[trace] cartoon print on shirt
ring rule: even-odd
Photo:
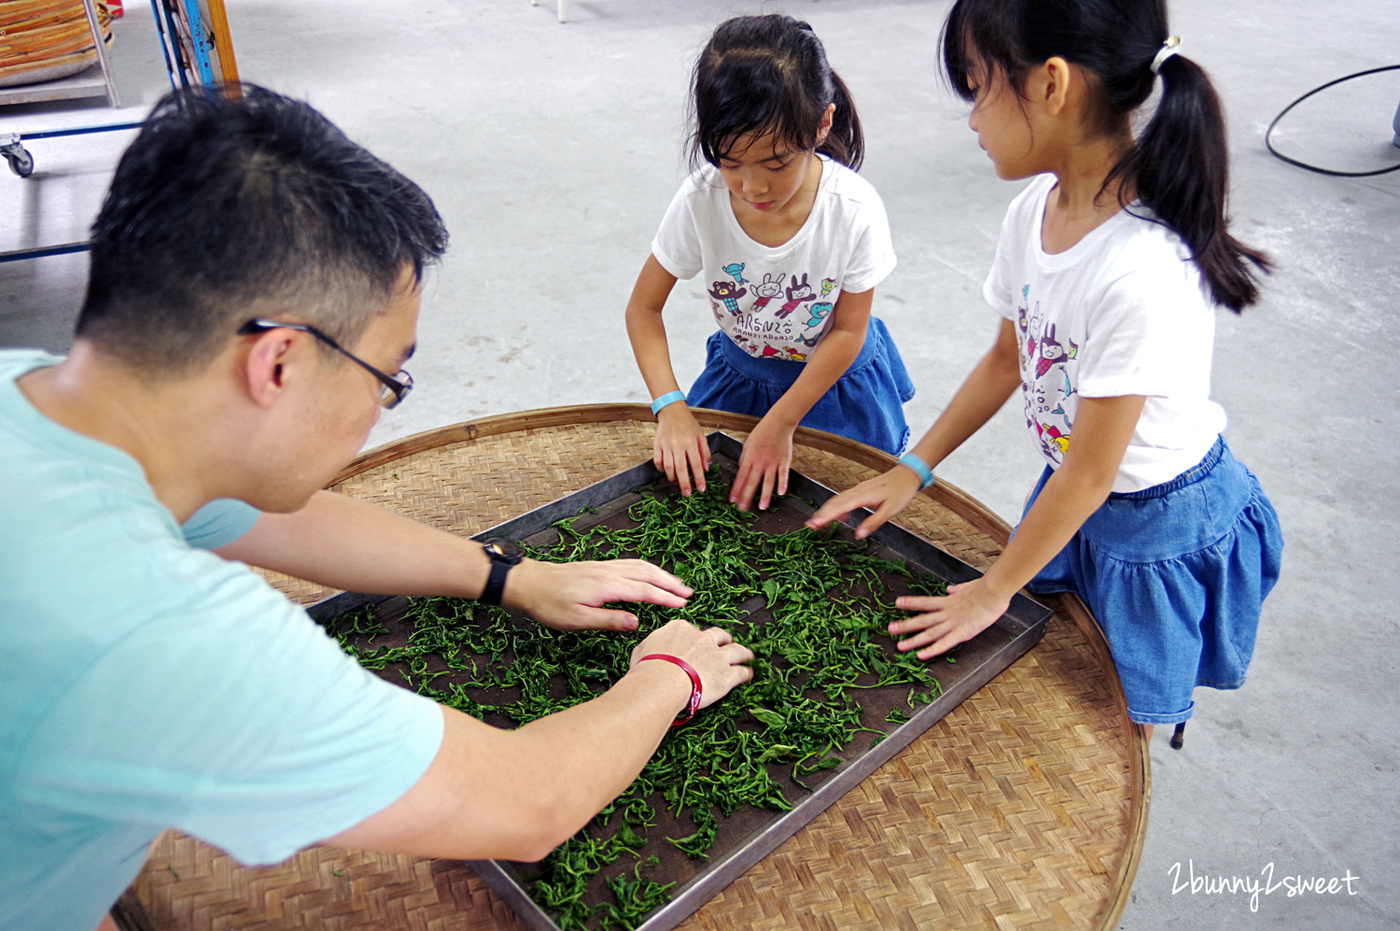
[[[829,302],[820,302],[812,305],[810,309],[811,317],[804,326],[809,329],[821,325],[822,321],[831,311],[834,305]]]
[[[1036,378],[1042,378],[1055,364],[1076,358],[1079,346],[1070,339],[1068,352],[1055,337],[1055,325],[1051,324],[1050,328],[1035,345],[1038,349],[1036,369]],[[1035,355],[1035,349],[1030,350]]]
[[[752,283],[752,293],[756,295],[755,299],[750,309],[750,313],[755,313],[766,307],[770,300],[782,293],[782,282],[786,277],[786,273],[779,273],[776,279],[772,278],[771,274],[765,272],[762,283]]]
[[[716,280],[708,291],[716,318],[722,320],[733,318],[734,324],[723,324],[731,339],[749,355],[764,358],[782,358],[804,363],[810,356],[810,348],[818,344],[834,310],[835,300],[819,300],[837,291],[838,283],[834,278],[820,279],[820,296],[811,272],[796,274],[786,271],[766,271],[759,265],[749,271],[746,263],[735,262],[722,268],[734,281]],[[747,295],[752,303],[741,309],[739,299]],[[779,306],[773,300],[785,296],[787,300]],[[721,304],[728,313],[721,313]],[[754,277],[744,277],[746,271]]]
[[[1043,454],[1053,463],[1062,463],[1072,435],[1072,405],[1066,410],[1066,400],[1077,394],[1068,368],[1078,360],[1081,347],[1072,337],[1059,333],[1054,323],[1046,324],[1038,302],[1031,302],[1028,286],[1024,286],[1017,307],[1016,326],[1021,347],[1021,363],[1027,427],[1033,427]]]
[[[757,348],[755,344],[743,334],[736,332],[731,337],[737,346],[747,354],[754,355]]]
[[[831,312],[834,306],[831,302],[821,302],[813,304],[810,308],[811,317],[805,322],[803,332],[796,337],[808,347],[814,347],[819,341],[823,335],[822,326],[825,319]]]
[[[737,284],[724,281],[713,282],[713,286],[708,292],[711,297],[723,302],[727,310],[736,317],[740,315],[738,300],[749,292]]]
[[[1053,444],[1058,451],[1061,459],[1069,444],[1070,436],[1054,425],[1043,426],[1037,423],[1036,427],[1042,446],[1046,445],[1048,436],[1048,442]]]
[[[775,314],[776,318],[783,319],[801,304],[815,299],[816,293],[808,282],[808,276],[805,272],[800,278],[794,277],[790,286],[785,289],[788,300],[782,306]]]
[[[1069,444],[1072,431],[1072,423],[1060,404],[1053,410],[1048,410],[1046,405],[1040,408],[1028,422],[1034,426],[1042,451],[1055,462],[1061,462]],[[1043,403],[1045,397],[1041,395],[1036,399]],[[1058,423],[1051,422],[1052,416]]]
[[[799,362],[805,362],[808,355],[798,352],[795,348],[788,346],[781,349],[776,348],[770,345],[765,345],[762,351],[762,358],[776,358]]]
[[[1022,288],[1022,300],[1018,307],[1017,326],[1020,336],[1024,338],[1028,332],[1029,324],[1027,306],[1029,304],[1028,295],[1029,286],[1027,285]]]

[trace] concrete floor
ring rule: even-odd
[[[679,180],[684,85],[690,63],[716,21],[737,13],[780,9],[810,19],[854,93],[868,134],[867,176],[887,203],[900,264],[876,296],[920,391],[906,412],[916,432],[926,428],[992,338],[995,323],[979,298],[1002,213],[1018,187],[997,180],[965,125],[966,109],[938,84],[935,42],[947,0],[792,0],[780,5],[738,0],[575,0],[567,26],[523,0],[236,0],[228,8],[243,77],[306,99],[433,194],[455,237],[451,254],[429,281],[413,372],[420,389],[374,430],[371,446],[431,427],[503,412],[573,403],[647,399],[623,332],[621,312],[656,225]],[[1326,928],[1375,929],[1400,927],[1397,752],[1394,648],[1400,562],[1394,403],[1400,399],[1400,328],[1390,307],[1400,288],[1400,173],[1368,179],[1329,178],[1284,165],[1263,150],[1263,128],[1285,104],[1312,87],[1353,71],[1394,63],[1400,30],[1392,0],[1237,0],[1228,10],[1207,0],[1175,0],[1172,28],[1214,76],[1231,120],[1235,232],[1277,260],[1263,303],[1240,318],[1219,316],[1215,394],[1231,414],[1228,441],[1260,477],[1282,516],[1288,545],[1284,577],[1267,605],[1248,687],[1236,692],[1201,691],[1184,752],[1153,745],[1151,822],[1139,874],[1121,926],[1136,929]],[[0,251],[83,238],[127,133],[32,142],[38,169],[29,181],[0,176]],[[1302,158],[1352,170],[1400,162],[1390,143],[1400,72],[1340,86],[1294,111],[1275,141]],[[81,292],[84,256],[0,264],[0,344],[66,348]],[[138,119],[167,87],[147,8],[137,0],[117,27],[116,71],[128,107],[116,113],[96,102],[0,109],[0,133]],[[1016,418],[1004,413],[939,470],[943,476],[1011,519],[1040,466]],[[667,322],[682,384],[698,373],[710,318],[694,282],[678,287]],[[1285,886],[1261,896],[1191,893],[1189,875],[1264,880],[1272,876],[1361,877],[1339,895],[1289,897]]]

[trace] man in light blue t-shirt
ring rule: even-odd
[[[92,931],[140,867],[149,844],[168,826],[176,826],[251,863],[274,862],[316,842],[440,857],[537,859],[575,831],[630,783],[687,702],[712,703],[748,677],[749,652],[722,632],[675,621],[638,645],[632,670],[605,695],[509,732],[434,704],[365,672],[306,616],[247,568],[250,563],[355,591],[451,595],[505,602],[556,628],[636,629],[633,615],[601,606],[619,600],[682,606],[691,590],[658,568],[636,560],[566,565],[514,562],[470,542],[321,489],[357,453],[381,412],[401,401],[413,384],[402,366],[414,350],[421,269],[442,254],[447,237],[433,204],[416,185],[348,140],[309,106],[249,86],[236,101],[188,93],[159,103],[121,163],[94,229],[89,287],[69,356],[0,349],[0,929]],[[699,678],[672,662],[636,662],[650,652],[682,658]]]

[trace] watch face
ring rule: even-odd
[[[514,541],[501,538],[494,538],[484,542],[484,547],[489,554],[493,553],[499,556],[518,561],[524,554],[519,544]]]

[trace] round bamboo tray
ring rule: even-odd
[[[30,84],[52,80],[85,70],[98,55],[82,0],[0,0],[0,87]],[[98,0],[96,10],[105,45],[109,48],[112,44],[111,17],[106,4]]]
[[[1056,612],[1041,643],[692,916],[685,929],[947,929],[1115,929],[1137,870],[1149,803],[1148,757],[1141,729],[1132,724],[1105,641],[1077,598],[1045,600]],[[273,867],[247,868],[199,841],[171,830],[158,841],[133,888],[156,931],[220,929],[520,929],[522,925],[463,863],[315,847]],[[366,453],[345,469],[332,487],[450,531],[470,535],[650,458],[655,425],[646,405],[561,407],[490,418],[419,434]],[[999,554],[1011,528],[968,496],[942,481],[919,496],[896,520],[974,567],[985,568]],[[843,488],[891,467],[893,457],[831,434],[798,430],[793,467],[830,487]],[[752,418],[700,410],[700,423],[741,436],[755,424]],[[269,576],[290,597],[307,604],[332,593],[300,580]]]

